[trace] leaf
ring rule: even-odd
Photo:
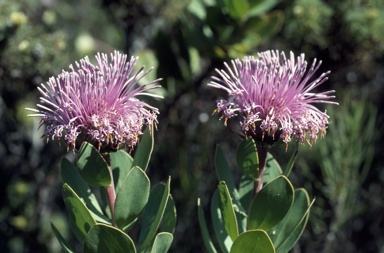
[[[262,43],[266,41],[275,35],[281,28],[283,24],[284,20],[284,12],[276,10],[264,15],[260,16],[251,16],[247,21],[244,26],[244,36],[243,43],[252,44],[251,39],[256,37],[258,43]]]
[[[176,223],[176,210],[173,198],[172,199],[172,195],[169,195],[169,196],[163,216],[162,221],[160,228],[159,227],[160,232],[167,232],[172,234],[174,232]]]
[[[218,188],[220,199],[220,203],[219,203],[224,223],[224,226],[228,234],[231,238],[234,241],[238,236],[238,225],[237,221],[233,207],[232,201],[227,187],[224,181],[220,181]]]
[[[275,253],[275,250],[271,241],[266,232],[262,230],[251,230],[241,234],[234,242],[232,247],[230,253],[245,253],[243,252],[250,253]]]
[[[277,178],[278,176],[282,175],[282,170],[279,164],[273,156],[269,153],[268,153],[267,157],[265,170],[263,178],[263,183],[266,184]]]
[[[216,146],[215,157],[215,163],[216,173],[219,181],[224,181],[227,185],[230,194],[233,202],[234,209],[244,217],[248,216],[247,215],[246,212],[242,206],[241,204],[239,195],[235,187],[235,184],[234,179],[232,175],[231,170],[224,153],[220,146]]]
[[[150,183],[148,178],[144,171],[143,171],[138,167],[133,167],[130,171],[123,182],[119,191],[116,197],[115,206],[115,217],[116,225],[121,229],[123,229],[135,220],[141,212],[147,203],[149,197],[150,187]]]
[[[256,145],[253,139],[252,138],[248,138],[248,139],[243,140],[238,147],[236,153],[236,160],[239,167],[245,175],[246,175],[255,180],[258,178],[258,158],[256,149]]]
[[[104,215],[100,206],[95,196],[80,175],[78,170],[68,159],[64,158],[61,161],[61,175],[64,182],[68,184],[85,204],[89,210],[96,221],[101,222],[108,223],[109,219]]]
[[[220,182],[221,181],[225,181],[231,188],[235,188],[234,180],[231,171],[230,167],[222,149],[219,145],[216,146],[215,157],[215,167],[217,176]]]
[[[154,141],[154,137],[153,126],[150,126],[145,129],[144,133],[141,137],[140,143],[138,144],[137,149],[134,156],[134,160],[132,166],[132,167],[136,166],[140,167],[143,171],[146,171],[153,149]]]
[[[77,162],[76,166],[79,170],[79,172],[84,181],[88,184],[95,187],[100,186],[107,186],[111,184],[111,175],[109,170],[108,165],[104,159],[94,146],[89,143],[83,142],[80,148],[79,153],[79,158]]]
[[[239,20],[241,20],[246,13],[248,12],[249,8],[248,0],[235,0],[237,1],[229,0],[222,0],[227,10],[229,15],[234,19]]]
[[[262,14],[263,14],[271,9],[281,1],[279,0],[249,0],[250,7],[249,10],[248,15],[251,16],[258,16]]]
[[[289,252],[300,238],[303,232],[308,220],[310,207],[314,202],[310,203],[309,197],[305,189],[295,189],[295,195],[294,202],[291,208],[285,217],[274,227],[268,232],[272,241],[276,248],[277,252]]]
[[[170,192],[170,179],[169,177],[167,184],[160,183],[155,185],[152,189],[149,198],[148,202],[143,212],[143,216],[141,228],[138,241],[139,247],[139,251],[141,251],[148,247],[154,236],[158,228],[164,213],[169,196]]]
[[[128,174],[132,167],[133,159],[128,153],[123,150],[117,150],[119,151],[111,152],[109,153],[110,163],[112,170],[115,185],[116,193],[117,194],[120,188],[122,183]]]
[[[231,247],[233,242],[232,240],[226,231],[223,220],[222,215],[220,208],[220,198],[218,190],[216,190],[213,195],[211,201],[211,217],[215,234],[220,247],[222,252],[224,253],[228,253]]]
[[[249,210],[250,205],[252,201],[254,186],[254,180],[250,178],[247,176],[243,175],[241,178],[239,186],[238,194],[239,194],[240,201],[242,205],[245,210]]]
[[[294,190],[292,185],[289,181],[285,176],[280,176],[274,180],[266,185],[256,196],[251,206],[249,216],[249,229],[262,229],[266,230],[271,228],[277,224],[285,217],[292,205],[294,197]]]
[[[162,233],[157,234],[152,248],[151,253],[166,253],[169,249],[173,240],[173,235],[170,233],[164,232],[160,232]]]
[[[51,223],[51,226],[55,236],[59,242],[63,249],[65,253],[74,253],[74,250],[72,248],[60,233],[54,225],[55,224]]]
[[[203,242],[208,253],[216,253],[217,251],[210,237],[207,225],[204,214],[203,210],[200,203],[200,199],[199,197],[197,201],[198,211],[198,217],[200,228],[201,233],[203,241]]]
[[[298,151],[298,147],[300,147],[296,144],[292,144],[294,145],[294,151],[291,156],[283,172],[283,174],[287,177],[288,177],[293,167],[297,157]]]
[[[199,0],[191,0],[188,5],[187,8],[188,11],[192,14],[197,17],[201,20],[204,20],[206,16],[206,10],[204,4]]]
[[[87,233],[91,228],[96,223],[91,214],[87,208],[81,200],[68,184],[64,184],[62,192],[63,192],[63,196],[67,211],[69,215],[69,221],[71,229],[74,233],[77,238],[80,242],[83,242]]]
[[[93,226],[86,236],[83,246],[83,253],[103,253],[107,252],[120,253],[135,253],[136,251],[134,244],[131,238],[126,234],[120,230],[112,226],[104,224],[98,224]]]

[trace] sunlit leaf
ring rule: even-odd
[[[173,240],[173,235],[170,233],[164,232],[158,233],[155,239],[154,242],[151,252],[152,253],[164,253],[168,252],[169,249]]]
[[[132,167],[137,166],[141,168],[142,170],[146,171],[153,150],[154,140],[154,126],[152,126],[146,128],[143,135],[141,137],[140,142],[137,147],[136,150],[134,157],[134,161],[133,162]]]
[[[89,143],[83,142],[80,148],[79,153],[79,157],[76,166],[79,170],[80,175],[86,183],[92,186],[107,186],[111,184],[111,174],[109,170],[108,165],[102,156],[95,147],[94,147]]]
[[[269,237],[265,231],[261,230],[251,230],[241,234],[234,242],[230,252],[231,253],[275,253],[275,250],[271,241]]]
[[[69,221],[71,229],[79,241],[83,242],[87,233],[96,222],[87,208],[75,192],[71,188],[68,184],[64,184],[62,190],[64,201],[69,217]]]
[[[149,195],[150,189],[150,183],[148,178],[144,171],[137,167],[133,167],[128,174],[123,182],[119,191],[116,197],[115,208],[115,222],[119,228],[123,229],[135,220],[141,212],[147,203]]]
[[[118,253],[135,253],[136,251],[135,246],[131,238],[126,234],[122,231],[112,226],[104,224],[97,224],[91,228],[86,237],[83,246],[83,253],[105,253],[109,252]]]
[[[294,198],[294,190],[292,185],[289,181],[285,176],[281,176],[264,186],[261,190],[256,196],[251,206],[249,214],[249,229],[262,229],[266,230],[271,228],[277,224],[285,217],[292,205]]]
[[[220,203],[219,203],[222,216],[224,222],[224,226],[228,234],[234,242],[238,235],[238,225],[234,209],[233,208],[232,200],[227,187],[224,181],[220,181],[218,188],[220,199]]]
[[[202,236],[203,242],[208,253],[216,253],[217,251],[210,237],[206,221],[202,207],[200,203],[200,198],[198,198],[197,207],[198,205],[198,216],[200,227],[201,234]]]

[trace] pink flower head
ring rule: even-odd
[[[63,136],[68,148],[74,150],[76,146],[76,141],[87,141],[99,147],[116,149],[121,145],[132,148],[136,145],[142,132],[144,125],[151,126],[157,122],[158,109],[139,100],[135,97],[141,95],[161,97],[147,92],[161,86],[153,84],[162,79],[158,79],[141,86],[136,86],[139,81],[153,69],[143,72],[144,66],[136,73],[132,73],[138,58],[133,57],[127,62],[127,56],[116,51],[110,55],[110,63],[107,54],[96,54],[97,65],[95,67],[87,57],[81,59],[80,63],[76,62],[76,69],[71,64],[68,71],[64,71],[56,77],[51,77],[46,85],[42,84],[38,89],[41,93],[40,102],[37,109],[25,108],[35,113],[28,116],[42,117],[41,125],[46,125],[45,133],[47,140],[56,138],[60,141]]]
[[[316,78],[312,78],[322,63],[314,60],[309,70],[303,54],[296,58],[292,52],[287,60],[285,53],[277,51],[266,51],[258,54],[258,60],[251,56],[246,57],[242,60],[237,59],[232,62],[232,68],[225,63],[226,70],[216,70],[220,77],[213,76],[211,82],[207,85],[228,91],[229,100],[218,100],[215,112],[220,113],[225,125],[229,119],[237,115],[241,116],[241,128],[247,136],[252,136],[255,140],[271,144],[280,139],[287,144],[294,138],[302,143],[306,140],[311,146],[319,136],[323,136],[326,132],[329,116],[315,107],[313,103],[339,104],[330,100],[336,97],[331,95],[335,90],[318,93],[312,91],[328,79],[329,71]]]

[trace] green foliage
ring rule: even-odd
[[[258,161],[258,157],[256,151],[256,145],[253,139],[249,138],[241,142],[236,153],[236,155],[237,163],[243,173],[251,178],[255,180],[258,178],[258,166],[259,162]]]
[[[143,212],[143,219],[138,241],[140,251],[144,251],[150,244],[154,239],[155,233],[159,227],[170,195],[170,177],[167,184],[160,183],[155,185],[151,191],[148,203],[145,208]]]
[[[111,165],[116,191],[116,193],[118,193],[121,187],[123,182],[130,171],[132,167],[133,162],[133,158],[126,152],[123,150],[117,150],[119,151],[109,153],[110,165]]]
[[[64,182],[73,189],[92,214],[96,221],[103,222],[107,223],[109,220],[103,213],[101,208],[95,196],[89,187],[79,174],[79,170],[69,161],[65,158],[62,158],[61,165],[61,175]]]
[[[133,162],[132,167],[137,166],[141,168],[145,171],[146,171],[153,149],[154,141],[154,137],[153,126],[151,126],[146,128],[142,136],[141,135],[140,145],[137,146],[137,148]]]
[[[233,241],[237,238],[239,233],[238,230],[238,226],[230,194],[229,193],[228,189],[225,182],[223,181],[219,183],[218,190],[220,198],[220,209],[225,228],[228,233],[228,234]]]
[[[384,47],[381,42],[384,40],[384,36],[382,32],[384,28],[384,11],[383,9],[384,5],[378,1],[363,1],[361,2],[357,2],[350,6],[345,5],[344,7],[346,12],[344,17],[344,21],[348,26],[348,31],[352,36],[351,36],[356,44],[363,48],[367,49],[373,46],[375,51],[380,52],[384,52]]]
[[[136,251],[135,246],[131,238],[126,234],[122,231],[112,226],[104,224],[95,224],[87,234],[83,245],[83,253],[102,253],[106,252],[123,253],[135,253]]]
[[[316,161],[320,166],[321,171],[325,187],[320,188],[332,206],[334,214],[330,228],[333,231],[339,231],[348,220],[364,211],[365,206],[358,202],[363,193],[362,187],[371,168],[374,154],[374,147],[375,143],[379,138],[381,132],[375,129],[377,114],[377,109],[366,99],[358,100],[352,98],[352,95],[347,93],[337,108],[327,108],[328,112],[333,116],[333,122],[329,126],[327,133],[327,137],[321,141],[321,145],[316,145],[313,151],[319,153],[321,158],[315,157]],[[310,177],[311,175],[308,162],[302,161],[303,168],[305,168]]]
[[[250,230],[240,235],[234,243],[230,251],[230,253],[240,253],[244,252],[255,253],[259,252],[268,253],[275,253],[275,250],[273,245],[270,239],[267,234],[264,230]]]
[[[79,153],[79,157],[76,165],[79,170],[81,176],[86,183],[92,186],[107,186],[111,184],[111,174],[107,163],[103,157],[98,150],[89,143],[83,142],[80,148]]]
[[[200,203],[200,199],[199,197],[197,201],[198,213],[198,218],[200,227],[200,231],[202,236],[203,242],[206,249],[209,253],[216,253],[217,251],[211,239],[209,234],[207,225],[203,210],[203,209]]]
[[[137,247],[139,252],[167,252],[173,240],[172,234],[175,228],[176,220],[176,209],[170,191],[170,178],[166,184],[159,183],[154,186],[150,195],[150,182],[144,171],[135,164],[147,166],[153,147],[153,135],[147,130],[135,155],[136,162],[125,151],[117,151],[108,155],[104,155],[111,164],[110,166],[103,157],[91,144],[84,142],[79,151],[79,157],[75,166],[66,159],[62,159],[62,175],[65,183],[63,187],[63,195],[69,218],[71,230],[83,245],[83,252],[136,252]],[[116,184],[111,187],[119,187],[114,204],[114,212],[110,220],[103,212],[98,201],[87,184],[109,187],[108,182],[112,185],[111,174],[116,178]],[[52,223],[54,233],[65,252],[72,253],[72,248]],[[140,231],[138,243],[136,246],[128,233],[140,218]],[[111,169],[115,173],[110,173]]]
[[[332,70],[331,79],[326,83],[334,89],[338,82],[337,98],[347,90],[370,91],[367,100],[380,104],[383,42],[382,23],[383,2],[377,0],[357,1],[277,1],[249,1],[249,13],[241,20],[232,19],[226,8],[219,7],[219,1],[182,0],[178,1],[143,0],[125,1],[56,1],[55,5],[42,5],[40,1],[0,1],[0,159],[2,163],[2,206],[0,211],[1,233],[6,236],[0,251],[16,253],[31,249],[42,252],[59,252],[60,248],[50,231],[49,220],[52,220],[64,238],[68,238],[66,219],[53,217],[48,214],[62,212],[57,205],[50,205],[58,202],[57,185],[57,162],[65,147],[59,149],[56,143],[45,144],[40,138],[43,129],[36,133],[37,123],[19,114],[36,101],[35,84],[47,81],[50,76],[57,74],[70,63],[92,50],[103,52],[119,49],[140,56],[139,62],[156,68],[151,74],[165,79],[161,82],[166,99],[160,108],[157,154],[152,163],[162,165],[162,169],[150,170],[156,179],[169,171],[179,194],[174,197],[183,211],[179,224],[182,229],[175,242],[176,250],[195,250],[203,244],[189,243],[191,235],[196,237],[197,227],[189,222],[194,210],[191,202],[198,195],[203,196],[212,191],[209,161],[216,142],[222,140],[224,130],[215,121],[205,122],[198,120],[200,115],[212,110],[211,91],[205,90],[205,84],[213,69],[222,65],[221,59],[242,56],[241,52],[248,50],[247,54],[253,54],[260,48],[276,48],[309,54],[324,61],[323,68]],[[338,136],[331,135],[331,124],[327,136],[316,144],[309,153],[302,155],[312,176],[303,179],[303,166],[290,175],[290,179],[315,187],[313,194],[317,196],[316,204],[311,210],[312,226],[302,244],[304,252],[316,252],[317,245],[323,245],[334,213],[330,203],[339,203],[343,196],[353,197],[353,213],[348,219],[354,226],[341,225],[333,243],[340,248],[333,251],[353,251],[346,247],[349,243],[358,251],[380,251],[376,242],[384,241],[380,224],[375,221],[381,216],[373,207],[382,205],[382,167],[379,152],[363,185],[351,183],[345,187],[359,189],[357,194],[331,194],[334,187],[322,182],[323,177],[317,166],[322,157],[318,148],[330,139],[339,140]],[[373,149],[382,150],[381,136],[372,144],[365,143],[366,136],[344,144],[354,154],[366,153],[369,164]],[[243,210],[249,210],[252,196],[253,180],[243,176],[237,189]],[[117,194],[132,165],[112,165]],[[82,192],[80,197],[97,222],[103,222],[95,210]],[[333,175],[348,182],[343,172],[334,171]],[[159,46],[155,39],[161,31],[164,38]],[[342,119],[342,106],[335,109]],[[335,148],[327,143],[328,151],[335,152]],[[87,191],[97,193],[98,189],[88,187]],[[286,177],[286,165],[280,164]],[[340,104],[354,102],[355,97]],[[349,124],[364,124],[355,120]],[[377,119],[383,118],[379,109]],[[332,122],[340,121],[331,115]],[[320,193],[326,193],[325,198],[321,199]],[[369,215],[358,215],[369,210]],[[112,221],[102,213],[108,223]],[[361,229],[355,224],[365,224]],[[364,150],[354,151],[359,146]],[[340,162],[331,162],[338,167]],[[350,240],[358,235],[359,240]]]
[[[148,178],[144,172],[138,167],[135,167],[130,170],[128,174],[124,180],[120,189],[116,197],[115,208],[115,221],[117,226],[122,229],[131,224],[138,216],[146,205],[148,201],[150,189],[150,182]]]
[[[61,234],[57,228],[55,227],[53,223],[51,223],[51,226],[54,233],[56,237],[63,249],[65,253],[74,253],[74,250],[72,248]]]
[[[313,202],[310,205],[308,193],[304,189],[300,188],[295,190],[294,201],[292,206],[281,222],[268,231],[268,234],[272,241],[275,246],[277,252],[289,252],[289,250],[293,248],[300,236],[303,232],[305,227],[308,220],[310,207],[311,207]]]
[[[287,38],[293,42],[291,43],[303,45],[307,44],[319,46],[325,48],[328,44],[327,38],[326,34],[330,28],[332,19],[331,18],[333,14],[333,10],[328,4],[321,0],[295,0],[288,10],[288,19],[290,20],[285,27],[285,34]]]
[[[238,166],[243,169],[244,175],[241,180],[238,188],[233,188],[235,183],[227,162],[221,148],[217,146],[215,160],[217,175],[220,181],[218,188],[213,195],[211,201],[211,218],[217,241],[222,252],[288,252],[295,244],[302,234],[308,219],[310,206],[308,195],[304,189],[299,189],[295,191],[291,183],[283,173],[280,166],[272,155],[268,154],[265,169],[264,187],[254,196],[254,180],[251,176],[256,174],[251,169],[258,170],[258,162],[256,145],[253,140],[247,139],[241,142],[236,152]],[[216,249],[210,237],[203,211],[198,198],[198,214],[201,233],[205,247],[210,252],[216,252]],[[298,152],[294,151],[284,172],[288,175]],[[243,210],[248,210],[244,216]]]
[[[73,232],[77,238],[80,242],[84,242],[85,237],[88,232],[91,228],[96,222],[87,208],[75,192],[71,189],[69,185],[64,184],[63,189],[63,196],[64,200],[69,216],[70,225]]]
[[[267,230],[273,227],[281,221],[286,215],[290,209],[292,205],[294,198],[294,190],[292,185],[289,181],[285,176],[280,176],[275,179],[263,187],[259,193],[257,194],[252,203],[249,212],[249,229],[260,229]]]
[[[163,253],[168,252],[169,249],[173,240],[173,235],[170,233],[164,232],[158,233],[155,239],[151,253]]]

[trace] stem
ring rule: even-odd
[[[115,224],[114,209],[116,197],[115,191],[113,178],[111,179],[111,183],[110,185],[106,187],[107,195],[108,200],[111,213],[112,223],[113,226],[117,225]]]
[[[108,165],[109,170],[111,178],[111,182],[109,186],[106,186],[106,188],[107,196],[111,214],[112,224],[114,226],[116,226],[115,221],[115,217],[114,213],[115,209],[115,204],[116,196],[114,184],[112,169],[111,165],[110,167],[109,155],[104,156],[104,157]]]
[[[267,153],[268,151],[268,146],[266,145],[264,145],[258,142],[256,142],[257,151],[259,164],[259,176],[257,180],[255,181],[255,185],[254,194],[253,198],[255,198],[258,193],[259,193],[263,186],[263,177],[265,169]]]

